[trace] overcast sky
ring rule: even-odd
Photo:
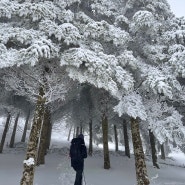
[[[185,18],[185,0],[167,0],[171,7],[172,12],[178,17],[180,17],[184,16]]]

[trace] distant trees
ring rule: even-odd
[[[26,138],[27,129],[29,121],[30,115],[30,109],[29,109],[27,114],[25,123],[23,132],[21,140],[21,142],[25,142]]]
[[[8,113],[5,126],[2,136],[1,141],[0,149],[0,153],[2,153],[5,141],[7,132],[9,127],[11,115],[12,114]]]
[[[19,118],[20,114],[20,112],[17,113],[19,114],[17,114],[13,128],[13,129],[10,142],[9,147],[12,148],[14,147],[15,140],[15,136],[17,128]]]

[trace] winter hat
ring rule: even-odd
[[[79,138],[84,139],[84,135],[83,134],[79,134],[78,137]]]

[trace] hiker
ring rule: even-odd
[[[76,176],[74,185],[82,185],[82,177],[84,166],[84,158],[87,158],[87,150],[85,145],[84,138],[83,134],[80,134],[77,138],[73,138],[71,142],[70,150],[71,164],[71,165],[76,172]]]

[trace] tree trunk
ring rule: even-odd
[[[168,156],[168,155],[171,151],[170,146],[169,139],[167,138],[164,144],[164,147],[166,156]]]
[[[46,149],[49,149],[51,141],[52,129],[51,114],[50,110],[49,112],[48,110],[47,119],[47,129],[46,144]]]
[[[89,148],[88,152],[89,156],[92,156],[93,151],[93,147],[92,134],[93,134],[92,131],[92,118],[89,122]]]
[[[159,169],[160,169],[158,164],[157,163],[157,157],[155,145],[155,137],[151,131],[152,130],[149,130],[149,134],[150,140],[151,150],[152,156],[153,166]]]
[[[38,145],[40,134],[42,122],[44,110],[45,98],[43,98],[44,92],[43,88],[41,87],[39,90],[39,94],[36,107],[33,123],[31,130],[29,139],[27,149],[26,157],[24,161],[24,168],[23,175],[21,180],[20,185],[33,185],[34,174],[36,163],[37,155]]]
[[[6,120],[6,122],[5,127],[3,133],[0,146],[0,153],[2,153],[4,145],[5,140],[6,138],[6,134],[7,134],[10,121],[11,116],[9,112]]]
[[[79,133],[79,127],[77,125],[76,132],[76,137],[78,137]]]
[[[32,125],[32,121],[29,121],[28,123],[27,130],[31,130]]]
[[[48,127],[47,134],[46,148],[47,149],[51,148],[50,147],[51,140],[52,130],[52,124],[50,120]]]
[[[83,128],[84,127],[80,126],[80,134],[83,134]]]
[[[44,113],[43,125],[42,123],[42,125],[41,134],[39,146],[37,161],[37,165],[39,166],[41,164],[45,164],[45,156],[47,152],[47,143],[48,123],[49,125],[48,121],[49,123],[50,112],[47,106]]]
[[[70,141],[70,137],[72,129],[73,126],[71,126],[69,130],[67,141]]]
[[[164,144],[162,144],[161,146],[160,144],[161,150],[161,159],[165,160],[165,155]]]
[[[161,150],[161,143],[160,145],[159,141],[156,142],[156,148],[158,154]]]
[[[104,158],[104,169],[109,169],[110,167],[110,160],[109,155],[108,140],[108,121],[107,116],[103,115],[102,120],[102,124],[103,138],[103,142]]]
[[[131,118],[131,128],[133,144],[135,159],[136,175],[137,181],[137,185],[149,185],[150,183],[148,178],[146,165],[145,162],[143,149],[142,145],[141,136],[140,138],[139,124],[137,119]]]
[[[130,154],[129,141],[127,129],[127,125],[126,121],[123,125],[124,141],[125,145],[125,155],[130,158]]]
[[[76,130],[74,125],[74,127],[73,138],[75,138],[76,134]]]
[[[115,141],[115,150],[117,153],[118,149],[118,138],[117,129],[116,125],[114,125],[114,129]]]
[[[23,136],[22,134],[21,142],[25,142],[27,129],[29,121],[30,114],[30,110],[29,110],[27,115],[26,120],[24,127]]]
[[[17,128],[18,121],[20,113],[20,111],[17,115],[17,117],[16,117],[14,126],[11,138],[9,146],[11,148],[15,147],[14,146],[15,140],[15,136]]]
[[[177,145],[175,141],[174,138],[173,138],[173,141],[172,144],[173,144],[173,148],[176,148],[177,147]],[[173,136],[172,136],[173,137]]]

